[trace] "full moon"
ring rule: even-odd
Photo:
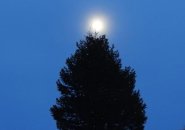
[[[110,22],[108,17],[107,16],[100,13],[94,13],[90,14],[87,15],[89,15],[86,22],[87,23],[86,26],[86,30],[89,32],[93,33],[97,33],[101,35],[102,34],[107,34],[110,28]]]
[[[98,17],[91,19],[90,24],[90,29],[92,32],[103,33],[105,30],[105,21],[101,18],[96,18]]]
[[[100,19],[93,19],[92,22],[92,31],[99,32],[103,31],[104,27],[103,21]]]

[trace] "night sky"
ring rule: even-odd
[[[59,95],[55,82],[59,77],[59,71],[65,64],[65,59],[71,55],[76,49],[76,42],[84,38],[88,31],[87,22],[92,15],[101,15],[107,18],[108,25],[106,34],[111,44],[113,43],[120,54],[122,60],[123,66],[130,66],[135,69],[137,76],[136,88],[140,89],[142,97],[147,105],[146,114],[148,118],[146,125],[145,130],[181,130],[185,125],[185,0],[90,0],[1,0],[0,3],[0,130],[56,130],[56,125],[49,111],[50,107],[55,104],[55,100]]]

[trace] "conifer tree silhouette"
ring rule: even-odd
[[[135,71],[129,67],[122,68],[121,62],[118,51],[115,51],[114,46],[110,46],[108,40],[105,35],[88,34],[85,40],[81,40],[77,45],[77,49],[74,54],[67,58],[65,67],[61,69],[60,74],[60,78],[57,82],[58,89],[62,95],[56,99],[56,105],[53,105],[50,110],[54,119],[56,120],[57,128],[60,130],[144,130],[144,125],[147,119],[145,112],[146,105],[140,96],[139,90],[135,90]]]

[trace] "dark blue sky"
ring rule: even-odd
[[[185,29],[185,0],[139,0],[92,0],[94,1],[81,0],[5,0],[0,1],[0,96],[0,130],[52,130],[56,129],[55,123],[50,114],[49,109],[59,95],[56,88],[55,82],[58,78],[59,71],[64,66],[65,60],[75,49],[75,43],[86,36],[85,26],[89,15],[101,13],[100,14],[108,17],[111,22],[110,28],[107,34],[110,42],[115,44],[116,49],[118,49],[124,66],[129,65],[135,69],[137,74],[137,80],[136,87],[141,90],[141,94],[148,107],[147,112],[148,120],[146,124],[146,130],[179,130],[185,126]]]

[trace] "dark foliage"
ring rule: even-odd
[[[121,68],[121,62],[118,51],[115,51],[113,46],[110,48],[109,43],[105,35],[100,36],[89,34],[86,39],[77,43],[77,49],[75,53],[65,61],[67,66],[62,69],[60,73],[60,78],[57,82],[58,89],[61,93],[61,97],[57,98],[56,105],[51,106],[51,111],[52,115],[56,121],[58,130],[63,130],[143,130],[146,119],[145,110],[146,106],[142,99],[138,90],[135,90],[135,71],[129,67]]]

